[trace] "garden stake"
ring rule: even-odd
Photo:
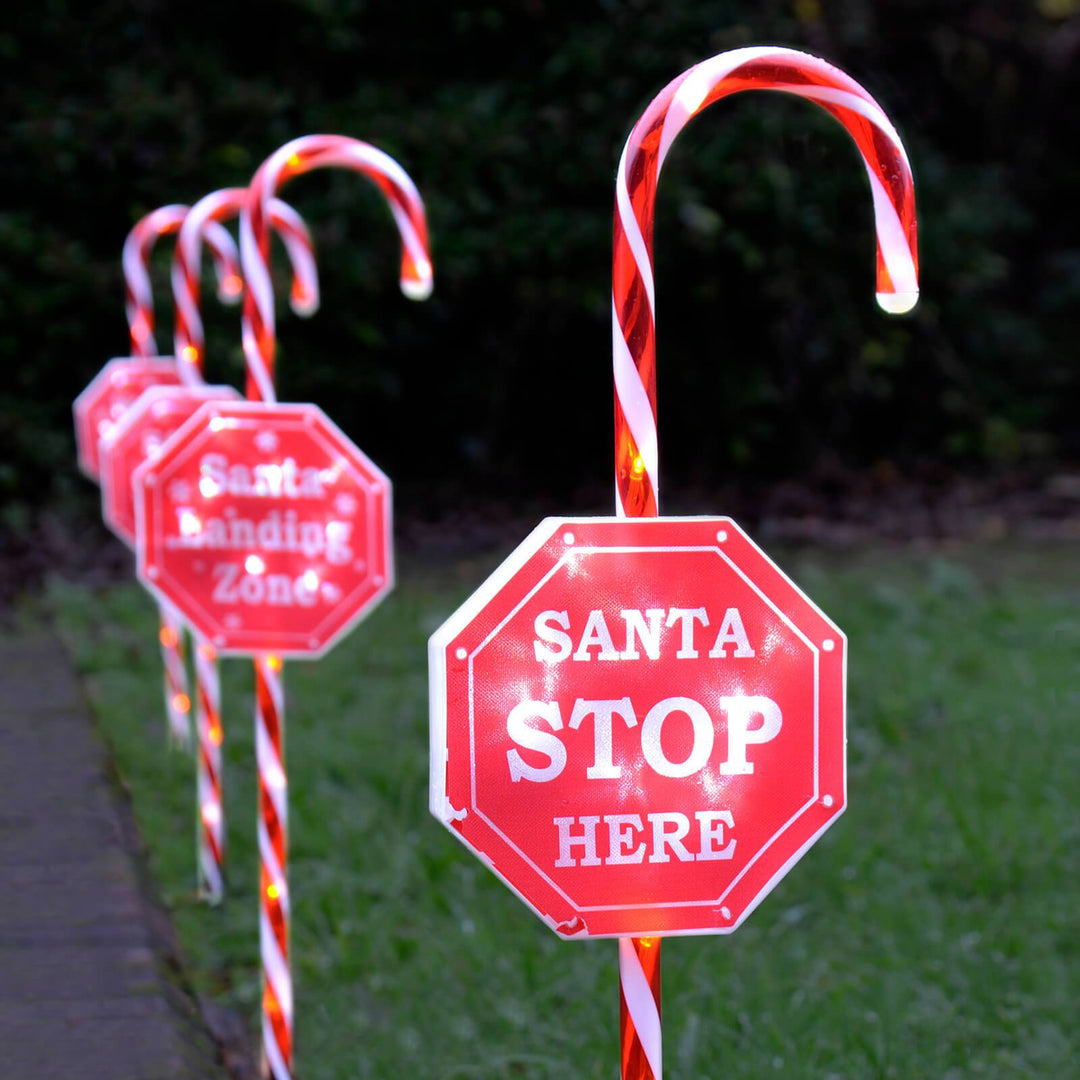
[[[859,148],[871,185],[877,238],[877,302],[887,313],[903,313],[913,308],[918,296],[915,205],[911,171],[901,140],[879,105],[859,84],[825,61],[790,49],[763,47],[725,52],[692,67],[669,83],[644,111],[627,140],[617,172],[613,270],[613,354],[616,430],[615,451],[616,513],[626,517],[658,517],[658,446],[656,417],[655,329],[653,243],[656,188],[661,165],[674,139],[691,118],[716,100],[747,89],[782,91],[812,100],[842,123]],[[660,938],[624,939],[619,941],[622,1080],[661,1080]]]
[[[298,138],[277,150],[258,169],[249,188],[248,202],[241,219],[241,258],[247,289],[243,311],[243,342],[247,372],[247,396],[251,401],[276,402],[273,375],[275,339],[273,296],[269,271],[270,203],[278,189],[291,178],[317,168],[342,167],[363,173],[380,188],[392,211],[402,240],[401,288],[408,297],[421,300],[431,293],[432,273],[426,221],[420,196],[410,178],[392,158],[364,142],[343,136],[317,135]],[[289,895],[287,877],[287,783],[284,765],[284,700],[281,657],[269,653],[255,657],[256,702],[255,711],[257,761],[259,782],[260,934],[263,980],[263,1070],[274,1080],[290,1080],[293,1075],[293,996],[289,960]]]
[[[178,232],[188,212],[188,206],[172,204],[157,209],[143,217],[128,234],[123,248],[122,263],[125,286],[125,304],[128,322],[132,357],[147,358],[156,355],[153,297],[149,271],[150,256],[158,237]],[[165,703],[171,741],[186,748],[191,745],[190,716],[192,706],[185,659],[183,627],[176,613],[168,604],[160,603],[159,608],[159,641],[163,662]],[[222,302],[234,302],[240,297],[241,283],[234,242],[222,226],[207,233],[207,242],[213,255],[219,286],[218,294]]]
[[[197,858],[199,893],[213,905],[224,899],[225,816],[223,794],[223,731],[217,651],[210,641],[194,634],[195,712],[197,779]],[[215,191],[194,204],[180,228],[172,267],[171,280],[175,308],[174,351],[181,378],[186,386],[204,385],[205,337],[200,311],[202,238],[222,221],[238,216],[247,197],[246,189],[234,188]],[[301,317],[315,313],[320,298],[312,238],[302,218],[288,204],[276,199],[271,202],[270,223],[286,247],[293,273],[290,306]]]

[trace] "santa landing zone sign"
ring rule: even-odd
[[[225,653],[313,657],[323,654],[393,587],[390,480],[314,405],[212,402],[205,404],[167,441],[156,460],[147,462],[135,472],[138,575],[146,586],[177,609],[196,631]]]
[[[431,810],[554,929],[565,936],[641,936],[730,932],[737,927],[845,807],[845,636],[729,518],[545,520],[489,580],[431,637]]]
[[[136,540],[133,473],[145,460],[156,460],[168,438],[208,400],[239,400],[239,393],[231,386],[177,386],[163,385],[148,388],[100,440],[98,448],[103,517],[115,534],[132,548]]]

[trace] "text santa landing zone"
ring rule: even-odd
[[[567,936],[641,936],[732,932],[844,808],[844,636],[729,518],[588,519],[544,521],[499,570],[433,637],[430,646],[432,709],[432,811],[554,929]]]
[[[168,599],[219,652],[245,654],[262,650],[276,655],[315,657],[329,649],[389,592],[393,584],[390,481],[316,406],[217,401],[203,406],[171,439],[159,457],[136,472],[136,509],[139,520],[138,576],[154,592]]]

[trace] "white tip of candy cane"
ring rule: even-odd
[[[426,300],[433,292],[433,268],[431,263],[427,258],[419,257],[412,260],[411,267],[406,262],[406,269],[411,269],[412,273],[407,275],[404,272],[400,280],[400,286],[403,294],[408,298],[414,300]]]
[[[306,292],[301,296],[290,296],[289,305],[292,311],[298,316],[304,318],[308,318],[315,314],[318,310],[320,305],[319,297],[312,293]]]
[[[228,274],[218,283],[217,294],[219,302],[229,306],[234,306],[239,303],[243,295],[243,280],[238,274]]]
[[[429,275],[419,279],[401,279],[400,283],[402,292],[409,299],[420,301],[425,300],[430,297],[433,291],[433,278]]]
[[[880,308],[887,313],[897,315],[909,312],[916,306],[919,298],[919,291],[892,292],[888,293],[882,292],[876,293],[876,299]]]

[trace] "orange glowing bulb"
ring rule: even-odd
[[[162,627],[159,634],[159,639],[161,644],[164,648],[171,649],[175,648],[177,644],[177,633],[170,627]]]
[[[301,159],[298,153],[293,153],[288,160],[288,165],[291,167],[298,167],[301,163]]]
[[[198,349],[191,345],[185,345],[181,351],[181,356],[184,361],[191,364],[198,364],[199,356]]]
[[[274,900],[278,899],[280,895],[280,890],[276,884],[271,883],[266,888],[266,894],[269,899]]]
[[[226,295],[231,297],[239,295],[242,290],[242,279],[236,274],[229,274],[225,279],[222,285],[223,290]]]
[[[276,655],[271,655],[267,657],[267,665],[271,670],[276,672],[281,670],[283,665],[282,659]]]
[[[208,736],[211,743],[216,746],[222,745],[223,739],[223,728],[219,725],[215,724],[210,726]]]
[[[637,480],[641,479],[645,472],[645,466],[642,456],[636,455],[633,461],[630,472],[632,479]]]
[[[189,696],[181,692],[174,694],[171,700],[172,706],[177,712],[186,713],[190,710],[191,704]]]

